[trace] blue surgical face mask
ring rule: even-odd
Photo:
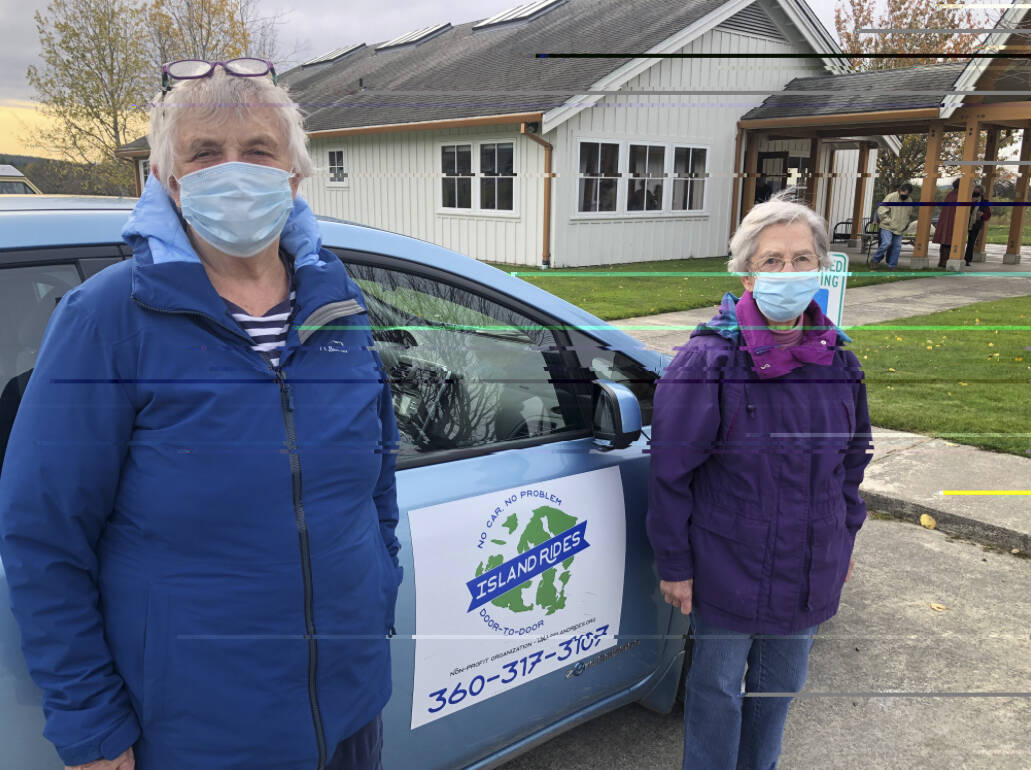
[[[795,319],[803,313],[814,297],[819,288],[819,271],[812,270],[803,272],[760,273],[756,279],[752,291],[753,298],[765,317],[774,322],[787,322]]]
[[[293,207],[293,198],[290,183],[293,173],[278,168],[242,162],[226,162],[190,173],[180,178],[180,207],[184,218],[201,238],[224,253],[239,257],[253,257],[271,243],[282,231]]]

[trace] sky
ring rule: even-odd
[[[294,0],[286,7],[281,0],[259,0],[259,8],[267,15],[280,15],[282,22],[279,28],[280,46],[293,65],[352,42],[381,42],[417,29],[443,22],[458,24],[485,18],[518,4],[523,0],[379,0],[373,5],[353,0]],[[45,12],[49,0],[0,0],[0,29],[5,30],[4,43],[0,48],[0,153],[43,155],[45,151],[27,146],[25,139],[44,123],[33,102],[34,94],[25,77],[26,68],[35,62],[39,51],[39,40],[34,21],[35,11]],[[808,0],[811,6],[832,34],[835,0]]]

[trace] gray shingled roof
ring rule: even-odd
[[[119,146],[118,151],[123,152],[123,151],[144,150],[149,149],[149,145],[145,134],[144,136],[123,145]]]
[[[473,31],[475,21],[456,26],[418,45],[376,52],[372,44],[334,62],[294,68],[279,78],[307,114],[306,127],[309,131],[541,111],[556,108],[629,60],[624,59],[537,59],[534,54],[553,52],[643,52],[720,7],[725,0],[570,0],[532,20]],[[430,91],[485,91],[484,95],[430,95]],[[547,95],[510,95],[511,90],[560,92]],[[381,90],[405,91],[419,94],[383,94]],[[359,78],[368,90],[357,93]],[[355,42],[341,39],[340,45]]]
[[[762,104],[746,113],[741,120],[787,117],[843,114],[875,111],[938,107],[967,65],[963,62],[916,66],[908,68],[880,70],[848,74],[798,78],[788,83],[782,93],[771,95]],[[804,95],[806,91],[835,92],[835,95],[818,94]],[[925,95],[901,93],[912,91],[932,92]]]

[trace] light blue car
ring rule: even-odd
[[[645,527],[648,465],[647,438],[655,380],[669,360],[583,310],[500,270],[423,241],[349,223],[320,219],[324,244],[339,256],[365,292],[374,338],[390,377],[402,441],[397,475],[404,582],[400,590],[392,648],[393,696],[385,711],[385,767],[389,770],[496,766],[582,722],[633,701],[665,713],[674,706],[685,658],[686,619],[663,602]],[[130,199],[0,196],[0,458],[48,318],[63,294],[107,266],[132,255],[119,234],[135,201]],[[18,631],[7,604],[6,576],[0,576],[0,769],[45,770],[62,765],[43,733],[42,697],[24,667]]]

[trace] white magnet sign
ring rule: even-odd
[[[618,466],[611,467],[457,500],[409,512],[416,581],[416,643],[412,729],[484,701],[614,645],[619,626],[623,589],[626,541],[623,489]]]

